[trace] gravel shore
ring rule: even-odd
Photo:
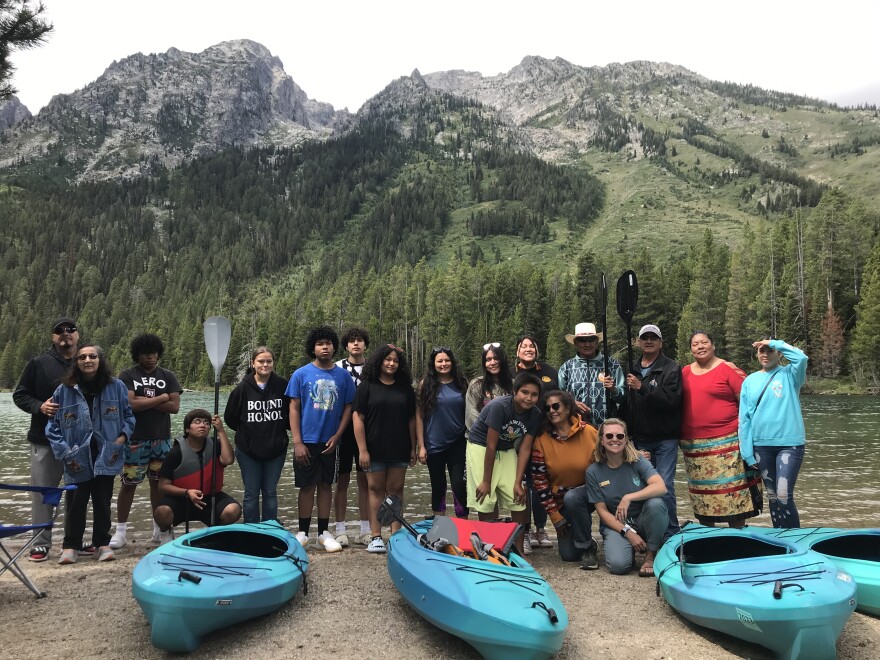
[[[467,644],[425,622],[406,605],[388,580],[384,555],[369,555],[361,546],[331,555],[311,548],[307,597],[301,593],[274,614],[208,636],[192,658],[316,657],[347,658],[479,658]],[[0,645],[5,658],[158,658],[170,655],[151,646],[149,625],[131,594],[131,573],[138,560],[152,548],[144,539],[117,552],[117,561],[100,563],[84,556],[73,566],[56,565],[60,544],[55,546],[50,560],[39,565],[23,560],[27,571],[49,597],[37,600],[8,573],[0,577],[0,610],[3,616]],[[656,581],[635,575],[612,576],[603,568],[585,573],[575,564],[562,564],[554,548],[536,550],[528,559],[554,587],[569,612],[570,628],[559,658],[577,659],[597,657],[644,659],[769,658],[773,655],[759,647],[688,624],[655,594]],[[880,620],[855,612],[838,643],[838,658],[880,658]]]

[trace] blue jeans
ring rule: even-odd
[[[646,451],[651,454],[650,461],[662,478],[667,489],[667,493],[663,496],[669,519],[669,524],[664,539],[668,538],[679,531],[680,527],[678,523],[674,480],[677,465],[678,449],[678,439],[667,439],[656,441],[639,441],[635,443],[637,449]]]
[[[277,486],[281,476],[285,461],[285,454],[269,460],[261,460],[255,459],[236,449],[236,456],[241,472],[244,489],[244,495],[242,507],[244,522],[249,523],[271,520],[277,520],[278,507]],[[260,498],[262,494],[262,519],[260,513]]]
[[[768,499],[771,519],[774,528],[800,528],[799,514],[793,496],[794,488],[805,453],[805,445],[780,447],[755,446],[754,450]]]

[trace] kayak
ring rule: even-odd
[[[664,598],[680,615],[698,625],[725,633],[770,649],[782,658],[817,659],[833,658],[836,654],[836,641],[856,606],[856,586],[852,577],[819,553],[799,547],[792,542],[745,529],[714,528],[691,524],[665,542],[655,559],[654,569],[658,577],[658,588]]]
[[[880,528],[846,529],[824,528],[804,528],[794,529],[755,527],[750,527],[753,531],[789,541],[805,549],[810,549],[827,557],[840,569],[845,571],[852,576],[857,586],[857,611],[880,617]]]
[[[509,555],[510,566],[468,557],[445,554],[423,546],[414,535],[404,528],[391,536],[387,561],[388,571],[393,584],[411,607],[432,624],[466,641],[485,658],[510,660],[547,658],[559,651],[562,646],[568,626],[568,616],[564,606],[552,588],[531,565],[514,552]],[[420,534],[427,534],[431,529],[431,521],[423,521],[412,526]]]
[[[290,600],[305,582],[308,559],[306,552],[291,534],[275,521],[262,523],[240,524],[205,528],[182,536],[152,551],[139,561],[133,572],[133,594],[150,623],[152,630],[151,639],[154,646],[172,652],[191,652],[198,647],[203,636],[213,631],[272,612]]]

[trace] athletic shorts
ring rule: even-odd
[[[198,521],[210,526],[211,518],[211,504],[216,498],[215,510],[216,522],[218,522],[223,511],[229,504],[237,504],[236,500],[221,490],[214,499],[210,496],[205,498],[205,507],[199,511],[186,496],[164,496],[157,506],[169,506],[173,512],[173,526],[186,521]]]
[[[496,451],[495,460],[489,492],[482,502],[478,503],[476,499],[476,489],[483,477],[486,447],[468,442],[466,453],[467,499],[468,507],[474,509],[479,513],[492,513],[497,503],[499,508],[517,512],[525,510],[525,504],[514,502],[514,490],[517,462],[517,455],[516,450]]]
[[[358,471],[362,472],[359,462],[359,451],[351,423],[349,424],[343,434],[338,447],[339,459],[338,474],[351,474],[353,464]]]
[[[145,476],[154,481],[158,480],[158,474],[163,462],[170,450],[172,445],[171,439],[161,439],[149,441],[140,441],[136,444],[126,443],[124,453],[124,464],[122,474],[122,483],[129,485],[138,485],[144,480]]]
[[[296,459],[295,451],[293,456],[294,476],[294,485],[298,488],[310,488],[320,483],[330,485],[336,482],[338,466],[338,445],[335,451],[325,454],[321,453],[326,447],[326,443],[306,443],[306,447],[309,451],[310,461],[309,465],[303,466]]]

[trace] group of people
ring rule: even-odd
[[[432,515],[446,515],[449,490],[455,516],[491,520],[506,512],[526,530],[515,542],[520,553],[554,545],[545,528],[549,520],[555,529],[559,556],[586,569],[598,569],[598,545],[592,537],[592,513],[597,513],[607,567],[615,574],[633,570],[636,552],[645,554],[638,574],[653,575],[653,558],[665,539],[679,530],[674,485],[678,452],[681,447],[694,514],[701,523],[740,526],[762,510],[762,487],[767,491],[773,526],[800,526],[792,492],[804,454],[804,428],[798,399],[808,363],[803,351],[774,338],[754,342],[761,370],[750,376],[716,355],[712,335],[698,330],[689,339],[694,362],[684,367],[663,354],[661,328],[650,323],[638,331],[639,358],[626,367],[600,351],[601,334],[593,323],[579,323],[567,338],[577,353],[557,370],[541,360],[536,336],[520,335],[512,362],[498,341],[483,345],[480,374],[468,383],[451,348],[435,346],[415,388],[404,350],[388,342],[372,349],[366,329],[350,327],[341,338],[326,325],[310,331],[304,347],[311,360],[286,380],[274,372],[276,354],[266,345],[252,350],[248,372],[229,394],[223,417],[198,408],[185,414],[182,437],[171,439],[171,415],[179,412],[181,387],[174,373],[158,365],[165,349],[159,336],[141,334],[130,343],[133,365],[115,377],[101,347],[80,339],[75,320],[63,316],[52,325],[53,348],[29,362],[14,393],[14,403],[31,414],[31,478],[34,485],[77,484],[67,501],[60,564],[70,564],[86,552],[105,562],[127,543],[128,519],[137,485],[148,478],[156,544],[170,539],[173,527],[190,519],[213,525],[278,519],[278,485],[291,444],[297,501],[297,540],[307,547],[315,508],[317,543],[331,553],[357,542],[373,553],[386,552],[377,510],[388,494],[403,499],[407,470],[420,462],[429,468]],[[351,541],[346,529],[351,471],[358,485],[359,531]],[[241,505],[223,490],[224,469],[238,461],[244,489]],[[44,561],[50,553],[51,535],[43,529],[30,554],[32,561]],[[116,476],[121,474],[115,533],[111,536],[111,504]],[[48,522],[50,512],[34,497],[33,523]],[[89,500],[94,517],[91,543],[83,542]],[[331,509],[335,509],[335,528],[330,528]]]

